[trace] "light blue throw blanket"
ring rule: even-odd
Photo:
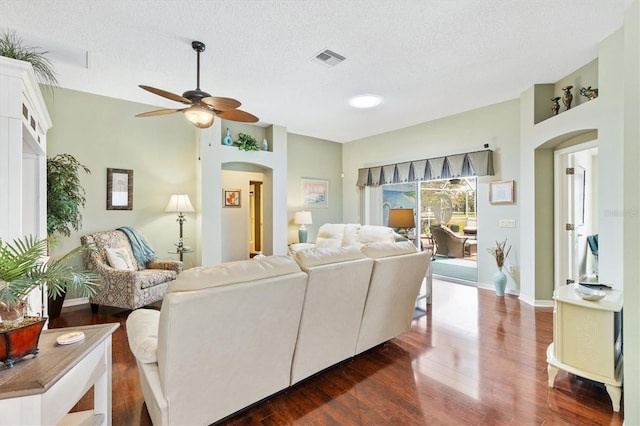
[[[148,262],[157,259],[156,254],[144,237],[132,227],[120,227],[119,230],[125,233],[129,240],[132,248],[133,254],[139,266],[142,267]]]

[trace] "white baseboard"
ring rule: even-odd
[[[65,307],[69,307],[76,306],[89,303],[89,298],[85,297],[80,297],[82,298],[71,298],[73,299],[66,298],[63,304],[63,308]]]
[[[495,291],[495,285],[493,284],[481,283],[479,282],[477,286],[476,287],[496,292]],[[505,294],[513,295],[516,296],[520,296],[519,289],[510,288],[506,288],[505,290]]]

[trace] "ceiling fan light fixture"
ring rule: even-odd
[[[204,128],[208,128],[214,123],[215,114],[208,108],[199,104],[195,104],[190,107],[184,110],[184,114],[189,121],[197,127],[202,129]]]
[[[370,108],[377,106],[382,102],[382,98],[380,96],[371,94],[361,95],[355,96],[349,99],[349,104],[354,107],[363,109]]]

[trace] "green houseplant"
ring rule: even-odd
[[[238,133],[238,140],[236,144],[240,150],[249,151],[260,151],[260,147],[257,141],[253,136],[242,133]]]
[[[36,239],[32,237],[25,237],[9,243],[0,240],[0,318],[2,322],[0,326],[0,361],[10,368],[16,360],[30,354],[38,354],[37,346],[41,330],[46,319],[38,317],[24,317],[24,309],[27,303],[27,296],[36,289],[46,288],[54,299],[68,289],[72,289],[85,297],[95,294],[98,276],[90,272],[86,272],[68,264],[66,259],[87,248],[83,246],[78,247],[60,258],[45,260],[49,245],[49,239]]]
[[[22,39],[16,35],[15,31],[3,31],[0,35],[0,56],[28,62],[32,65],[36,77],[40,83],[52,87],[58,87],[57,76],[52,63],[45,55],[49,53],[48,51],[42,51],[37,48],[25,45]]]
[[[86,201],[84,189],[80,183],[80,169],[89,175],[91,171],[70,154],[59,154],[47,159],[47,235],[52,238],[56,233],[69,237],[72,229],[78,231],[82,225],[82,217],[80,209],[85,206]],[[57,297],[48,297],[48,311],[50,320],[56,318],[60,315],[63,303],[66,296],[66,291],[62,291]]]
[[[71,154],[59,154],[47,159],[47,232],[49,236],[58,233],[68,237],[72,229],[77,231],[81,228],[82,222],[81,208],[85,206],[85,191],[80,182],[79,170],[83,169],[85,173],[90,174],[90,170],[79,162]]]

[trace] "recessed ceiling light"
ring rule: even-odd
[[[356,108],[371,108],[376,106],[380,104],[382,100],[381,96],[366,94],[368,95],[360,95],[352,97],[349,101],[350,105]]]

